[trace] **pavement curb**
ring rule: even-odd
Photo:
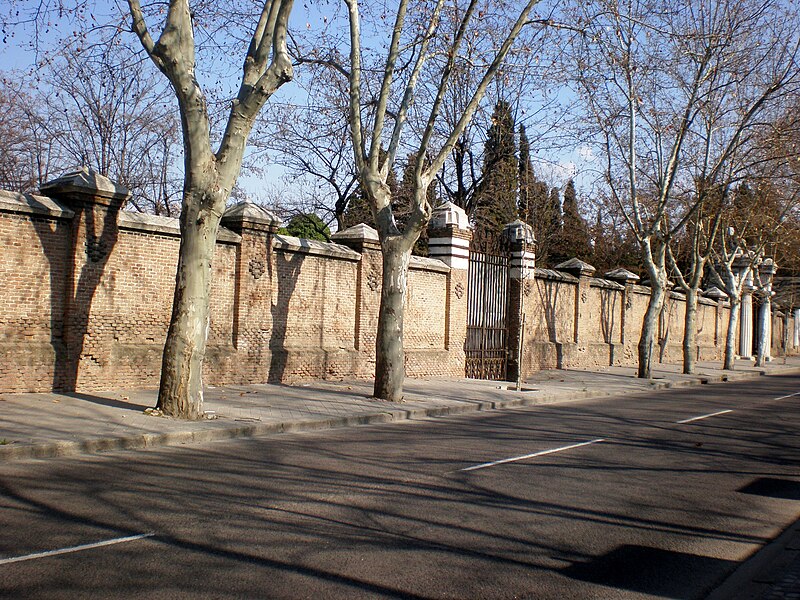
[[[535,397],[522,395],[506,399],[466,401],[457,405],[405,409],[393,407],[379,412],[333,417],[314,418],[272,423],[261,423],[187,431],[179,431],[160,433],[148,433],[80,440],[62,440],[38,444],[0,445],[0,463],[28,459],[42,459],[92,454],[122,450],[133,450],[182,445],[293,432],[313,431],[362,425],[389,423],[513,408],[592,399],[621,395],[632,395],[661,390],[698,386],[713,383],[756,380],[763,376],[774,376],[800,373],[800,368],[788,368],[772,374],[765,370],[710,375],[702,374],[675,381],[651,381],[649,387],[627,391],[582,390],[571,389]]]
[[[794,598],[782,588],[788,583],[790,588],[797,578],[798,566],[800,559],[800,522],[795,522],[777,536],[746,559],[706,597],[706,600],[771,600],[775,598]]]

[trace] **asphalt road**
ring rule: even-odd
[[[77,458],[0,464],[0,596],[10,598],[605,598],[703,598],[743,560],[800,518],[800,377],[795,376],[598,400],[412,422]]]

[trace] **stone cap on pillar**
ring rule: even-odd
[[[238,232],[240,232],[244,229],[263,231],[276,232],[282,223],[281,219],[268,209],[257,204],[247,201],[242,201],[228,207],[225,211],[221,220],[221,224],[228,229]]]
[[[640,277],[636,274],[622,267],[609,271],[604,274],[604,278],[626,284],[632,284],[640,280]]]
[[[759,266],[759,271],[762,276],[772,276],[776,274],[778,267],[774,260],[771,258],[765,258]]]
[[[567,272],[578,277],[591,277],[597,269],[595,267],[577,258],[573,258],[554,266],[555,270]]]
[[[505,225],[502,231],[502,236],[504,240],[513,245],[516,244],[534,244],[536,241],[533,229],[530,225],[519,219]]]
[[[95,171],[89,167],[85,166],[70,171],[42,185],[39,190],[43,195],[74,205],[98,204],[118,208],[130,197],[130,193],[127,189]]]
[[[704,291],[703,290],[703,295],[708,298],[716,300],[724,299],[728,297],[726,293],[715,286],[713,286]]]
[[[746,269],[750,267],[758,264],[758,260],[754,251],[750,250],[745,251],[737,250],[732,266],[739,274]]]
[[[337,243],[341,244],[361,253],[364,249],[377,249],[381,246],[378,233],[375,229],[364,223],[360,223],[353,226],[337,232],[331,235],[331,240]]]
[[[470,227],[467,215],[463,209],[452,202],[448,201],[438,206],[433,209],[428,227],[429,230],[439,230],[452,229],[464,232],[468,232]]]

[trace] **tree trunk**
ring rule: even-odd
[[[740,301],[731,295],[729,314],[729,321],[726,335],[724,361],[723,366],[723,370],[733,370],[735,365],[735,352],[736,332],[738,327],[740,310]]]
[[[657,333],[659,316],[662,310],[666,293],[665,285],[653,278],[650,298],[643,322],[640,340],[638,346],[638,359],[639,359],[637,376],[640,378],[650,378],[652,375],[652,360]]]
[[[383,266],[381,298],[376,344],[376,356],[374,396],[381,399],[399,402],[403,397],[403,382],[405,375],[405,358],[403,344],[404,307],[411,249],[403,250],[401,243],[401,236],[397,236],[383,241]]]
[[[157,408],[167,415],[187,419],[199,419],[203,413],[202,369],[209,323],[209,305],[212,263],[220,218],[218,214],[206,208],[200,208],[202,192],[195,190],[190,201],[185,202],[181,216],[181,240],[171,321],[163,354],[161,378]]]
[[[685,316],[683,346],[683,374],[693,374],[695,371],[696,355],[697,319],[698,293],[696,288],[690,288],[686,291],[685,308]]]

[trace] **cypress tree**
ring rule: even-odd
[[[479,194],[475,214],[473,218],[477,231],[498,232],[508,223],[518,218],[517,198],[518,182],[518,165],[516,147],[514,119],[508,102],[501,100],[496,104],[488,134],[485,150],[482,177],[483,181]]]
[[[550,189],[546,199],[546,203],[544,213],[542,216],[546,235],[548,239],[547,250],[547,260],[550,266],[557,264],[566,259],[563,250],[564,244],[562,227],[563,226],[561,200],[558,188],[554,187]]]
[[[589,241],[589,234],[587,226],[579,211],[574,181],[570,180],[565,188],[563,196],[563,219],[561,231],[562,244],[560,250],[565,259],[576,257],[585,260],[592,254]]]
[[[535,205],[531,205],[534,198],[534,185],[536,181],[533,171],[529,142],[524,124],[521,124],[519,128],[519,161],[518,165],[519,171],[519,212],[525,222],[531,223],[531,218],[535,211]]]

